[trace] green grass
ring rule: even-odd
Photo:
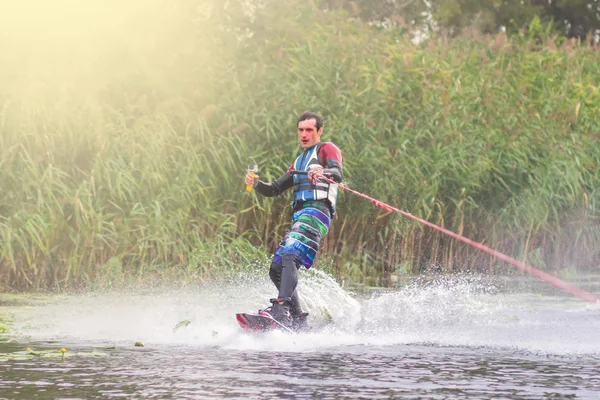
[[[9,52],[12,58],[0,69],[0,288],[32,289],[108,286],[144,279],[204,280],[232,269],[266,267],[268,255],[289,226],[288,199],[264,199],[244,191],[243,177],[249,156],[258,162],[262,179],[271,180],[282,174],[299,152],[295,131],[296,116],[310,108],[326,117],[324,140],[334,140],[344,152],[344,177],[349,186],[547,270],[599,268],[600,221],[598,211],[600,179],[600,76],[597,72],[598,49],[566,42],[503,36],[436,38],[414,46],[400,30],[381,31],[359,23],[338,12],[322,13],[292,2],[257,11],[255,26],[242,15],[231,22],[257,30],[252,38],[237,41],[235,31],[224,29],[218,13],[199,25],[185,2],[164,16],[157,1],[150,17],[159,19],[154,33],[122,27],[125,39],[95,46],[95,36],[81,36],[81,43],[61,42],[58,53],[44,53],[42,41],[28,43],[38,52],[38,63],[26,57],[31,47]],[[381,283],[394,273],[416,273],[427,270],[457,271],[503,267],[489,257],[397,215],[388,214],[363,200],[342,192],[337,216],[324,244],[322,265],[342,279]],[[0,42],[7,55],[10,42]]]

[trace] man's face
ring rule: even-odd
[[[318,131],[316,128],[316,119],[307,119],[309,120],[300,121],[298,124],[298,138],[303,149],[309,148],[320,142],[320,138],[323,130],[322,126]]]

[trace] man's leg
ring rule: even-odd
[[[295,254],[285,253],[282,258],[282,269],[278,299],[291,299],[292,295],[296,289],[298,281],[298,258]]]
[[[294,222],[290,231],[279,244],[274,256],[269,275],[279,291],[278,297],[279,303],[274,305],[273,310],[277,310],[277,315],[283,309],[287,315],[299,318],[306,318],[301,309],[298,295],[296,290],[298,281],[298,269],[302,265],[307,268],[311,267],[318,251],[321,237],[327,232],[331,218],[321,210],[310,208],[306,208],[294,214]]]
[[[299,297],[297,289],[297,283],[298,279],[297,274],[298,264],[297,257],[291,255],[282,256],[282,265],[274,263],[271,264],[269,276],[279,292],[278,299],[282,300],[286,298],[291,298],[290,314],[294,317],[302,314]],[[292,295],[288,295],[289,291],[289,287],[293,287]],[[295,257],[295,260],[290,260],[290,256]],[[292,264],[295,268],[289,268]],[[292,269],[295,273],[290,273]]]

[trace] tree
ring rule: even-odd
[[[486,33],[495,32],[502,28],[512,31],[518,31],[537,17],[541,22],[554,24],[556,32],[572,37],[586,38],[588,34],[600,32],[600,0],[322,0],[321,5],[327,8],[343,8],[353,15],[367,21],[391,19],[393,21],[400,20],[411,22],[423,19],[427,14],[431,15],[439,27],[451,33],[457,33],[465,29],[474,28]]]
[[[330,9],[338,9],[342,8],[348,11],[350,15],[369,21],[375,21],[392,20],[398,22],[401,20],[408,24],[419,21],[425,17],[429,10],[428,2],[421,0],[326,0],[322,0],[320,6]]]

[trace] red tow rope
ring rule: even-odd
[[[515,266],[521,270],[537,277],[588,302],[595,303],[600,302],[600,299],[590,293],[563,281],[549,274],[510,257],[481,243],[477,242],[444,228],[392,206],[357,191],[349,188],[341,183],[337,183],[328,177],[322,176],[322,178],[333,184],[337,184],[341,189],[371,201],[374,205],[387,211],[394,211],[437,230],[487,253],[506,262]]]

